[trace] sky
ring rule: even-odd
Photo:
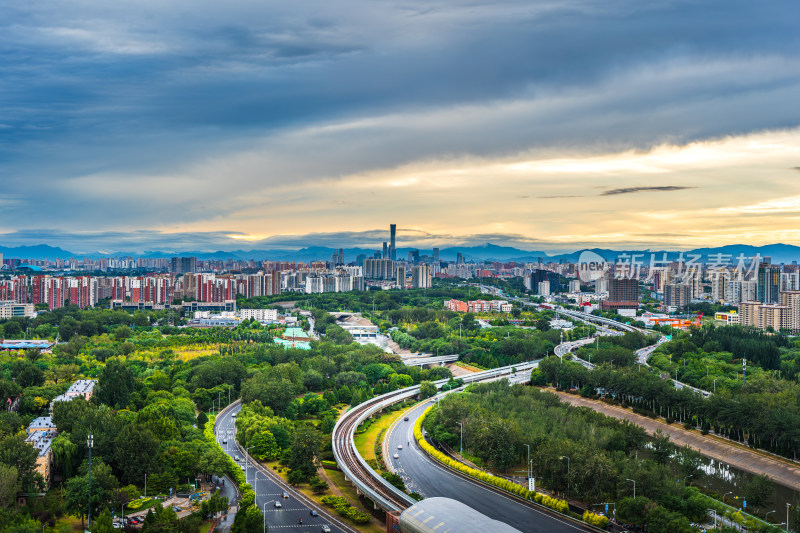
[[[214,250],[289,248],[314,244],[375,247],[385,240],[388,223],[397,223],[401,245],[426,247],[489,242],[532,250],[569,251],[585,247],[678,249],[725,244],[800,243],[800,2],[786,1],[531,0],[523,1],[319,1],[287,2],[229,0],[18,2],[0,1],[0,246],[48,244],[75,251]]]

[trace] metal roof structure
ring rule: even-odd
[[[520,533],[520,531],[502,522],[495,520],[456,500],[440,497],[434,497],[422,500],[402,512],[399,519],[400,528],[403,533]]]

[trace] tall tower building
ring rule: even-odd
[[[433,263],[438,263],[439,261],[439,248],[433,248],[432,251],[432,255]]]
[[[390,224],[390,257],[394,262],[396,259],[396,224]]]

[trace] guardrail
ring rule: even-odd
[[[376,490],[375,484],[410,506],[417,502],[412,498],[392,485],[370,467],[356,450],[354,437],[356,428],[372,414],[400,401],[413,397],[419,392],[419,385],[381,395],[361,404],[339,418],[334,428],[332,441],[334,455],[339,466],[347,478],[363,493],[379,506],[387,511],[402,511],[405,507],[400,508],[397,504],[391,502]],[[536,362],[527,362],[481,372],[460,378],[466,383],[473,383],[511,373],[512,370],[523,371],[536,367]],[[361,469],[370,479],[363,479],[358,473],[351,470],[343,453],[339,448],[340,442],[335,436],[346,425],[349,433],[345,439]],[[433,382],[438,388],[447,383],[448,379]],[[358,415],[354,422],[349,417],[353,415]]]

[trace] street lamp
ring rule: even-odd
[[[633,484],[633,498],[635,501],[636,494],[635,487],[636,489],[636,484],[635,480],[626,478],[626,480],[632,482]]]
[[[463,452],[463,423],[459,422],[455,422],[460,425],[460,454],[464,453]]]
[[[256,446],[254,446],[253,444],[253,446],[246,448],[245,460],[246,460],[248,467],[247,465],[248,470],[246,473],[246,479],[247,477],[247,472],[249,472],[249,466],[252,462],[252,460],[248,460],[249,454],[249,450]],[[257,489],[256,491],[257,483],[257,471],[254,465],[254,492],[257,497]]]
[[[724,505],[725,501],[725,496],[729,494],[733,494],[733,491],[730,491],[723,494],[722,502]]]
[[[566,456],[560,456],[559,459],[561,460],[566,459],[568,463],[567,485],[567,492],[569,495],[569,489],[570,469],[570,458]]]
[[[770,513],[776,512],[776,510],[770,510],[772,511],[768,511],[765,516],[765,521],[768,521],[768,517]]]
[[[263,507],[263,532],[265,533],[266,531],[266,506],[268,502],[264,502]]]
[[[790,503],[787,502],[786,505],[786,529],[789,530],[789,517]]]
[[[91,530],[91,510],[92,506],[91,497],[91,471],[92,469],[91,456],[93,445],[93,434],[89,433],[87,436],[87,445],[89,454],[88,457],[89,474],[88,483],[89,490],[88,491],[89,495],[88,504],[88,525]]]
[[[145,498],[147,496],[146,491],[146,486],[147,488],[146,482],[147,478],[147,474],[145,472],[144,477],[144,494]]]

